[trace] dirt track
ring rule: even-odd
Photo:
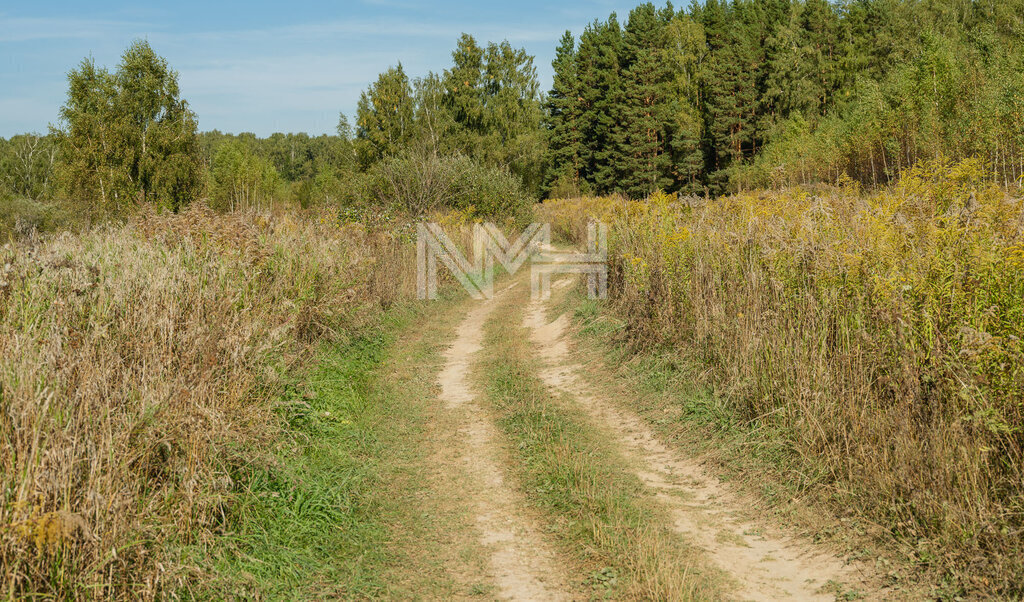
[[[827,553],[811,542],[788,536],[765,521],[752,521],[748,515],[749,502],[707,472],[698,462],[665,444],[641,416],[588,385],[581,368],[572,362],[568,316],[548,316],[573,283],[569,277],[554,282],[552,299],[529,301],[521,319],[542,368],[537,376],[553,393],[577,406],[625,459],[653,498],[670,515],[674,533],[727,575],[723,586],[728,599],[753,600],[834,600],[837,594],[828,587],[833,583],[854,584],[861,593],[870,590],[864,577],[866,570]],[[497,302],[502,295],[527,295],[519,278],[490,301],[472,302],[444,356],[444,364],[438,377],[442,399],[450,411],[460,413],[463,467],[473,488],[469,495],[479,538],[486,549],[498,597],[511,600],[554,600],[579,598],[578,580],[565,573],[565,563],[538,523],[525,510],[525,496],[509,478],[508,454],[503,453],[501,439],[486,407],[468,376],[484,344],[484,329],[489,320],[518,320],[521,304]]]

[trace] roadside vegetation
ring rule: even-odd
[[[1019,595],[1022,551],[1022,421],[1019,392],[1024,385],[1021,300],[1023,296],[1021,201],[991,182],[980,161],[939,161],[908,170],[893,186],[866,194],[856,185],[745,193],[696,204],[658,193],[640,202],[616,198],[587,198],[546,202],[540,213],[564,238],[585,241],[587,219],[598,218],[610,224],[610,306],[625,323],[616,340],[643,357],[668,353],[689,382],[713,391],[713,402],[680,408],[684,416],[712,411],[736,428],[771,432],[785,452],[788,476],[829,499],[837,512],[854,512],[912,549],[915,562],[948,572],[964,590]]]
[[[681,9],[647,3],[561,37],[550,91],[543,93],[532,56],[509,44],[459,36],[448,67],[412,77],[397,63],[367,85],[351,122],[343,113],[333,134],[201,132],[176,71],[145,41],[133,42],[112,69],[86,59],[68,74],[68,95],[48,131],[0,141],[0,597],[47,599],[117,599],[251,596],[475,596],[494,592],[460,508],[459,478],[419,472],[455,422],[429,406],[438,354],[456,318],[412,316],[416,221],[438,221],[468,250],[468,226],[485,219],[512,228],[546,220],[565,241],[581,244],[591,218],[610,224],[610,302],[604,307],[623,326],[601,334],[662,384],[670,415],[770,445],[779,478],[908,551],[909,560],[946,580],[939,596],[1021,596],[1024,564],[1024,210],[1020,197],[1024,168],[1024,4],[1013,2],[938,0],[710,0]],[[682,542],[662,537],[665,517],[638,495],[640,484],[577,411],[544,388],[517,325],[494,323],[476,381],[510,447],[510,471],[597,595],[663,598],[714,596],[717,584]],[[429,549],[431,539],[448,542],[442,554]]]
[[[439,341],[461,310],[450,290],[430,306],[395,305],[345,342],[325,341],[306,368],[293,371],[272,405],[282,424],[281,436],[270,445],[246,447],[250,459],[235,467],[232,492],[222,528],[188,545],[168,546],[191,575],[176,592],[200,599],[220,599],[238,596],[278,599],[369,598],[413,598],[427,591],[438,597],[463,597],[489,588],[480,563],[479,544],[467,528],[456,486],[442,479],[449,473],[435,463],[440,449],[456,436],[433,399],[432,384],[441,347]]]
[[[130,597],[154,595],[182,579],[161,542],[198,543],[225,529],[233,511],[229,501],[251,450],[278,441],[284,427],[274,406],[291,372],[307,363],[321,341],[344,344],[378,321],[382,311],[408,292],[386,274],[406,268],[411,258],[409,247],[386,233],[313,215],[259,213],[222,215],[198,208],[176,215],[141,214],[125,225],[102,227],[80,236],[63,235],[6,246],[0,253],[0,387],[4,408],[0,437],[3,442],[0,566],[5,591],[12,595]]]

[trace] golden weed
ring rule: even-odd
[[[739,421],[770,427],[818,474],[833,498],[846,508],[854,508],[916,547],[918,561],[986,579],[987,588],[1014,587],[1009,578],[1024,572],[1024,406],[1024,205],[988,183],[981,162],[935,162],[908,170],[893,187],[865,196],[854,185],[741,193],[697,206],[660,193],[641,203],[606,198],[548,201],[540,212],[562,235],[581,242],[589,217],[610,223],[610,290],[615,308],[627,321],[626,337],[635,348],[672,347],[707,369],[694,376],[721,393]]]

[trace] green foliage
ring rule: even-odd
[[[619,151],[616,163],[619,173],[617,186],[629,196],[642,197],[655,190],[670,187],[673,181],[670,175],[670,155],[665,144],[667,127],[670,119],[672,84],[675,78],[665,54],[668,44],[666,21],[658,16],[652,4],[644,4],[631,11],[624,33],[622,50],[623,66],[620,83],[621,105],[620,118],[615,124],[613,139]]]
[[[907,167],[939,157],[985,157],[989,163],[991,181],[1011,186],[1024,170],[1019,107],[1024,103],[1024,80],[1020,55],[1021,25],[1006,19],[1002,9],[986,3],[956,4],[950,1],[922,4],[889,0],[855,2],[842,9],[810,2],[800,5],[789,25],[782,27],[774,46],[768,93],[779,125],[766,135],[767,147],[750,164],[733,171],[735,187],[837,181],[846,176],[867,184],[882,184]]]
[[[458,127],[451,112],[446,105],[445,87],[441,77],[432,72],[425,76],[414,81],[415,122],[413,138],[418,145],[428,147],[433,153],[452,153],[455,147],[454,133]]]
[[[276,193],[280,180],[278,173],[269,160],[259,155],[248,151],[242,142],[232,141],[221,146],[214,155],[210,172],[209,198],[211,206],[221,209],[232,210],[267,206]]]
[[[570,31],[566,31],[562,37],[552,64],[555,73],[553,87],[546,97],[544,106],[546,113],[545,126],[548,130],[548,142],[544,157],[545,176],[544,189],[549,195],[567,196],[578,196],[580,187],[582,140],[578,124],[581,107],[580,94],[580,84],[577,71],[575,39]]]
[[[291,182],[298,182],[312,179],[322,169],[328,166],[336,168],[352,167],[354,160],[354,151],[351,141],[346,137],[324,135],[313,137],[303,133],[293,134],[274,133],[266,139],[257,141],[257,152],[266,156],[284,180]]]
[[[176,211],[199,196],[202,184],[196,117],[179,96],[177,73],[143,41],[135,41],[125,52],[115,73],[97,67],[91,59],[86,59],[70,73],[68,98],[60,113],[61,127],[52,130],[62,155],[57,173],[63,192],[84,210],[95,216],[121,213],[143,202],[150,202]]]
[[[444,103],[455,121],[463,131],[463,136],[468,138],[469,133],[481,133],[484,129],[484,107],[482,74],[484,70],[483,56],[484,52],[470,35],[462,34],[452,55],[454,65],[443,73],[443,83],[445,90]],[[463,144],[472,144],[468,139]]]
[[[0,244],[12,239],[28,236],[35,232],[48,232],[72,225],[75,219],[66,206],[49,201],[7,196],[0,194]]]
[[[272,196],[278,200],[290,200],[302,207],[323,203],[337,204],[348,196],[345,189],[350,186],[357,163],[351,129],[343,113],[339,118],[338,135],[311,136],[303,133],[294,134],[275,133],[266,138],[259,138],[249,132],[235,135],[215,131],[200,133],[200,143],[205,162],[209,167],[208,179],[211,183],[208,192],[212,205],[225,209],[253,204],[265,204]],[[250,174],[241,179],[248,181],[237,194],[231,191],[235,185],[228,183],[246,172]],[[269,175],[268,166],[276,172],[279,180],[275,183]],[[219,164],[219,173],[212,173],[215,164]],[[258,178],[252,174],[257,172],[268,176]],[[249,190],[247,203],[245,190]]]
[[[320,204],[335,205],[353,203],[359,178],[357,172],[327,166],[319,170],[311,182],[312,186],[309,201],[311,205]]]
[[[401,66],[389,69],[360,97],[355,142],[361,168],[371,170],[378,163],[414,149],[417,154],[423,149],[437,158],[464,155],[480,166],[499,171],[511,171],[531,194],[538,194],[543,174],[542,164],[545,142],[540,126],[543,115],[537,78],[532,57],[506,42],[480,47],[472,36],[463,34],[452,56],[454,65],[440,75],[431,73],[410,83]]]
[[[683,11],[643,4],[633,10],[623,28],[614,15],[586,26],[577,45],[568,33],[556,52],[554,85],[546,101],[548,142],[544,193],[574,194],[583,190],[641,198],[656,189],[693,194],[708,188],[714,193],[763,185],[784,185],[851,178],[865,184],[882,185],[904,168],[941,156],[987,158],[992,180],[1009,187],[1024,174],[1024,63],[1019,1],[1007,6],[984,2],[876,0],[834,3],[823,0],[709,0]]]
[[[527,220],[533,201],[523,188],[521,179],[508,171],[483,165],[464,155],[440,156],[423,149],[406,151],[375,164],[362,182],[362,201],[392,207],[414,215],[421,215],[444,209],[459,209],[478,217],[495,218],[502,217],[522,222]]]
[[[572,195],[583,191],[620,192],[639,198],[658,188],[697,190],[704,160],[701,144],[703,124],[699,109],[700,88],[697,83],[706,40],[699,24],[683,13],[677,14],[669,7],[659,10],[649,3],[632,10],[625,28],[620,28],[614,14],[606,23],[596,22],[585,28],[577,49],[570,34],[564,36],[554,61],[555,84],[548,97],[548,139],[546,192],[571,191]]]
[[[839,62],[839,16],[825,0],[809,0],[795,6],[786,19],[780,22],[772,35],[767,41],[767,72],[763,95],[765,104],[770,108],[769,118],[782,115],[802,114],[808,116],[819,115],[828,104],[837,86]]]
[[[582,133],[583,147],[581,155],[582,177],[595,191],[614,190],[618,174],[615,168],[616,152],[613,135],[613,129],[618,117],[615,110],[617,100],[616,95],[619,88],[621,29],[613,14],[606,24],[595,22],[587,27],[581,35],[577,57],[581,104],[578,127]]]
[[[665,129],[666,145],[672,155],[670,167],[675,184],[669,186],[691,194],[700,191],[702,187],[701,177],[704,165],[704,152],[702,146],[704,131],[704,120],[700,110],[701,104],[700,83],[703,77],[703,63],[707,53],[706,39],[702,26],[692,18],[677,16],[666,25],[667,46],[664,55],[674,79],[668,94],[669,104]]]
[[[409,141],[413,133],[414,102],[409,81],[400,64],[382,73],[374,84],[366,91],[362,93],[358,104],[356,149],[361,165],[368,166],[401,150]]]
[[[484,129],[477,142],[478,152],[469,154],[486,166],[494,168],[507,168],[521,179],[528,190],[535,192],[539,190],[544,143],[540,131],[542,116],[539,87],[533,60],[523,49],[515,49],[506,41],[499,44],[490,43],[486,49],[483,73]]]
[[[35,134],[15,135],[8,140],[0,139],[0,195],[4,194],[31,199],[50,198],[53,186],[53,173],[57,155],[57,147],[54,143],[53,137]]]

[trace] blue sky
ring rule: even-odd
[[[352,117],[359,94],[382,70],[400,61],[411,77],[450,66],[450,53],[462,31],[472,34],[479,42],[507,40],[534,55],[542,87],[551,87],[553,49],[566,28],[578,35],[587,23],[615,11],[623,21],[636,2],[609,0],[553,2],[526,0],[494,3],[453,0],[429,3],[398,0],[367,0],[335,3],[290,1],[234,3],[183,1],[156,3],[152,6],[106,0],[66,2],[0,2],[0,137],[30,131],[45,132],[66,97],[66,73],[91,54],[99,65],[115,67],[124,48],[135,38],[144,38],[179,71],[182,93],[199,116],[201,130],[252,131],[262,136],[277,131],[333,133],[340,110]]]

